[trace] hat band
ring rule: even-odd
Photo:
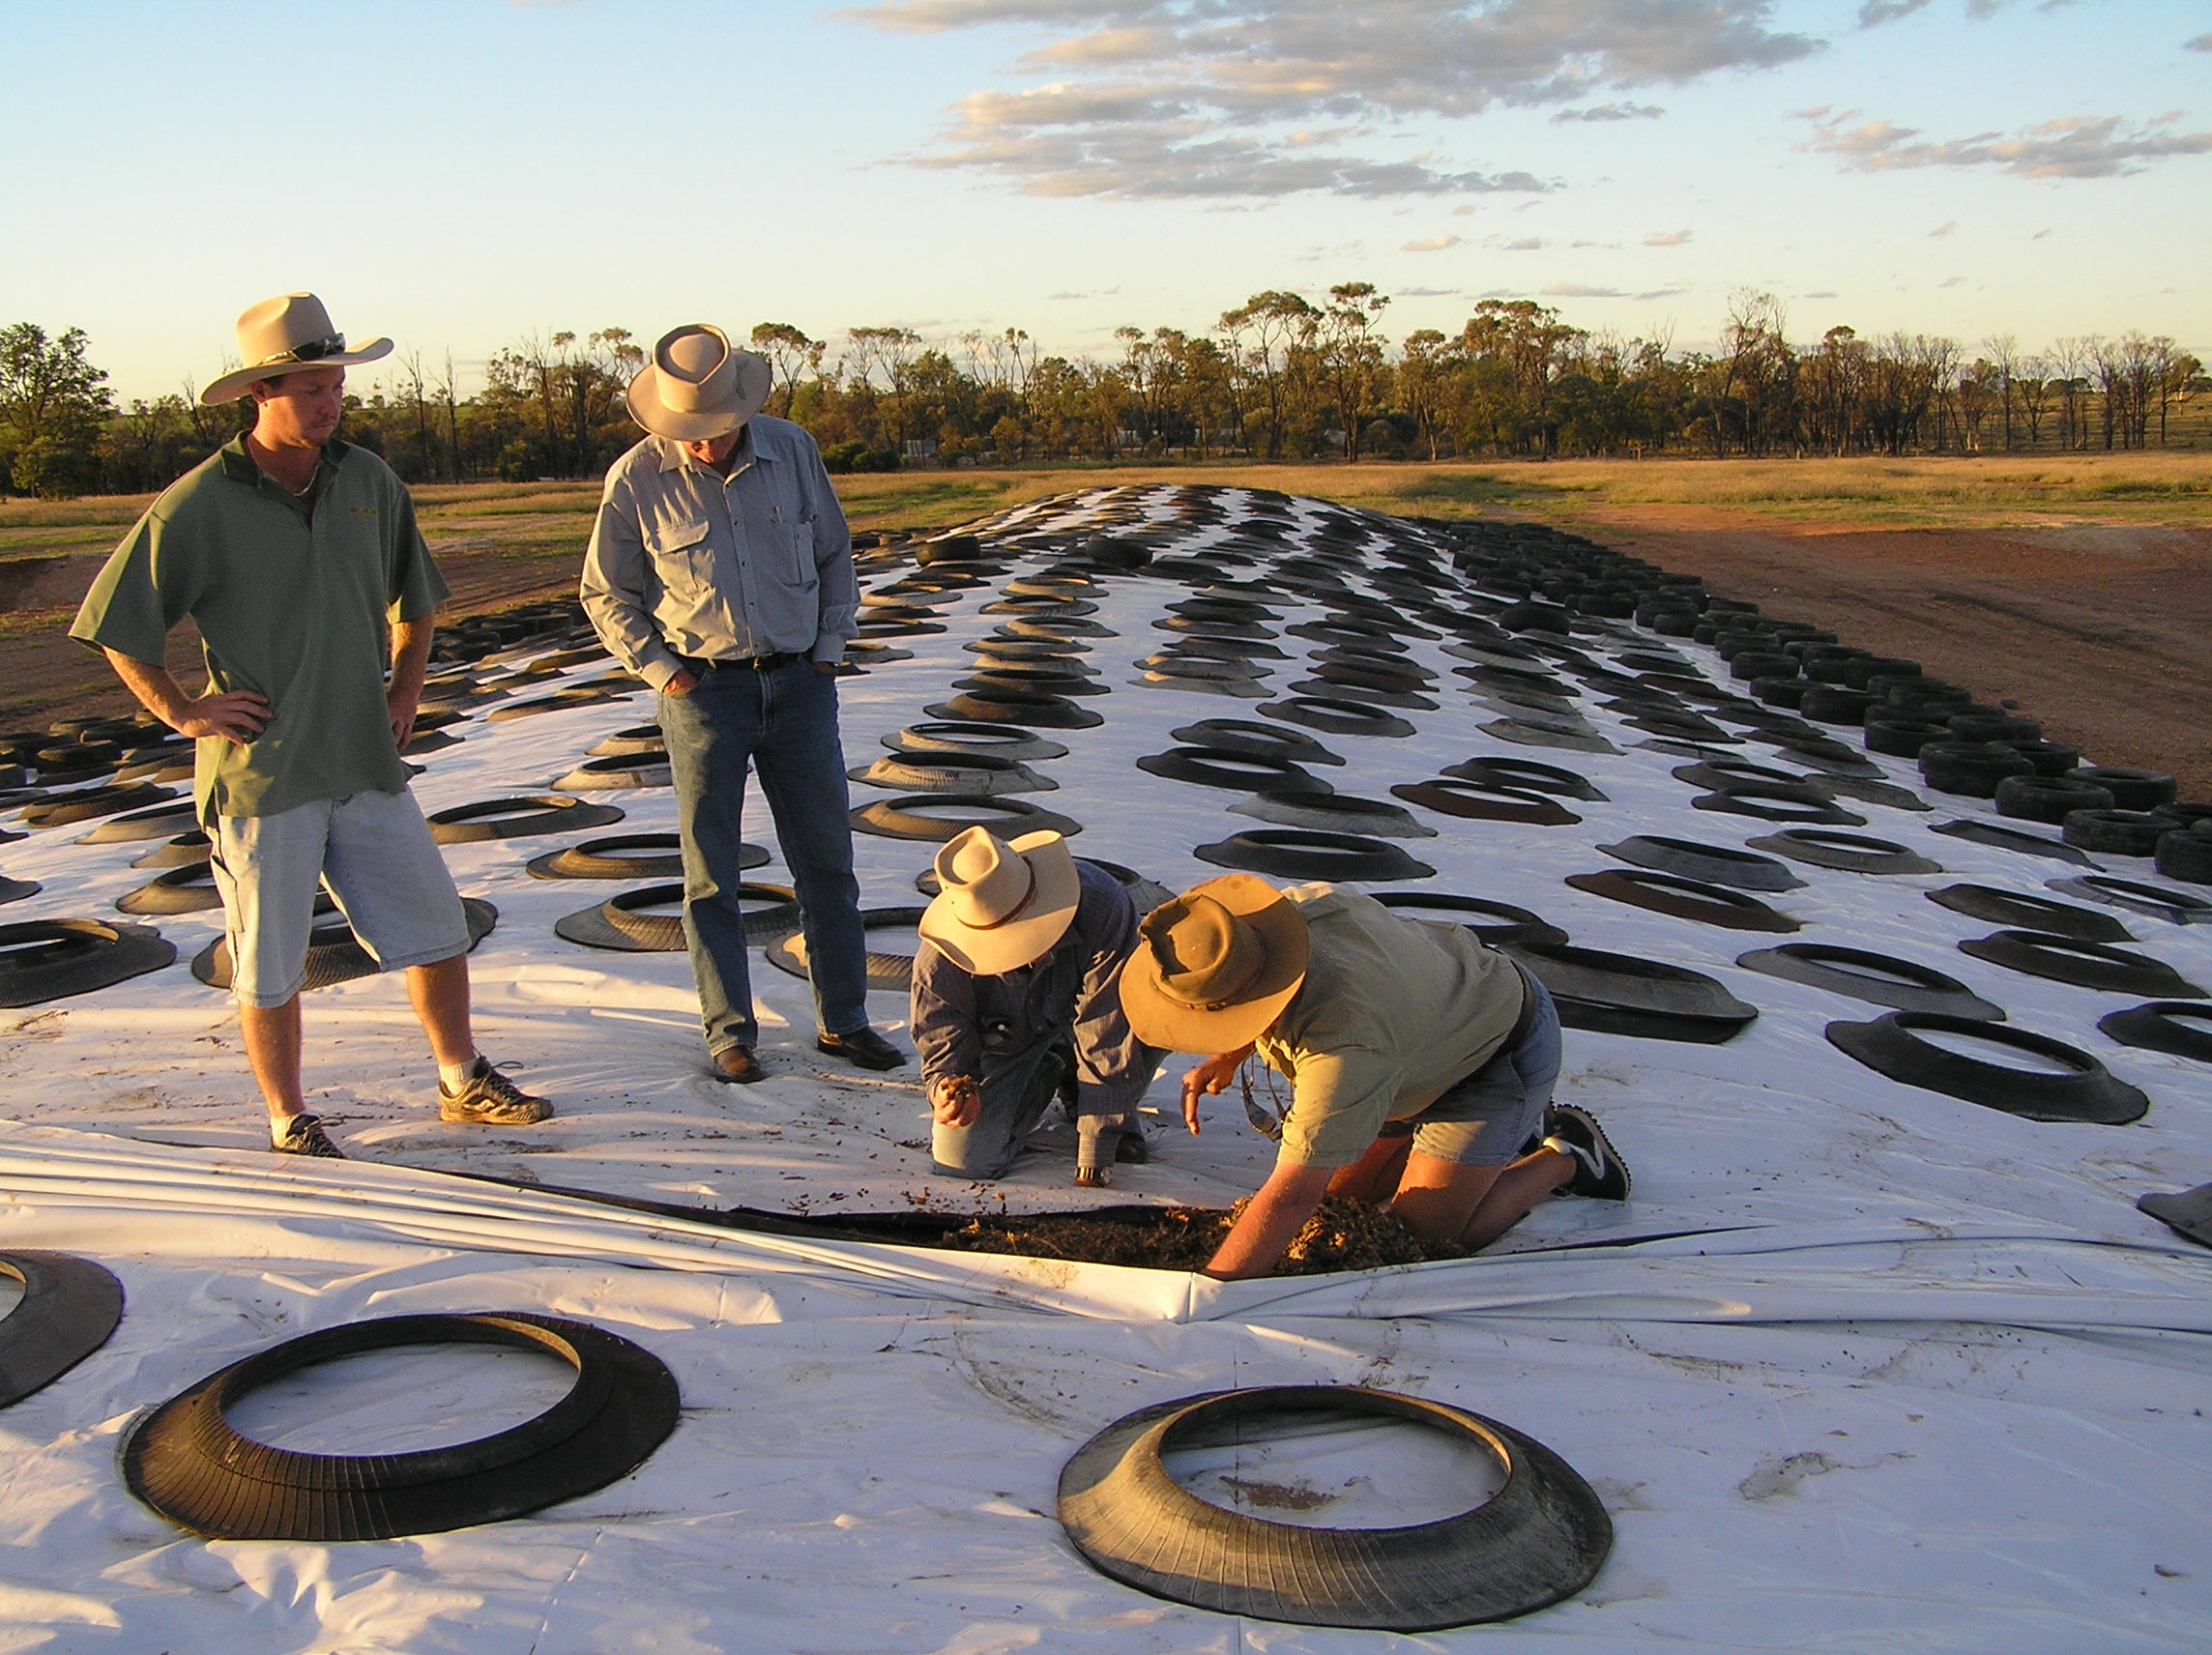
[[[265,358],[251,365],[256,368],[276,365],[288,363],[306,363],[344,353],[346,344],[344,334],[338,333],[299,344],[286,351]]]
[[[1035,867],[1026,856],[1020,858],[1028,878],[1027,888],[1018,902],[1005,914],[998,918],[985,921],[960,921],[969,929],[975,931],[988,931],[1000,928],[1014,921],[1030,908],[1037,893],[1038,884]]]

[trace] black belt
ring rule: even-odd
[[[684,667],[695,677],[702,677],[711,672],[745,669],[761,672],[773,671],[804,659],[804,653],[789,652],[721,659],[702,659],[679,656]]]

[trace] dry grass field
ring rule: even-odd
[[[1819,623],[1867,647],[1918,658],[1992,701],[2007,697],[2101,760],[2173,769],[2197,797],[2212,796],[2212,453],[2159,452],[1917,458],[1108,466],[856,475],[837,482],[856,528],[944,527],[1029,499],[1101,484],[1202,481],[1268,487],[1412,516],[1543,520],[1708,580],[1716,591]],[[63,709],[120,705],[120,692],[98,661],[61,636],[101,558],[148,503],[143,497],[51,503],[0,501],[0,726],[34,724]],[[493,608],[571,588],[598,492],[592,483],[430,485],[416,490],[423,528],[465,609]],[[180,637],[174,661],[189,661],[189,644]]]

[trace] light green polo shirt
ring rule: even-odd
[[[151,664],[163,664],[168,630],[189,616],[202,637],[211,693],[252,689],[271,702],[271,722],[250,744],[209,736],[197,741],[194,787],[198,815],[263,816],[364,791],[399,792],[410,778],[392,737],[385,696],[390,623],[427,617],[449,592],[417,527],[411,497],[394,473],[373,452],[335,440],[326,445],[311,508],[296,501],[251,460],[241,436],[165,490],[118,546],[93,584],[71,629],[72,638]]]
[[[1508,958],[1483,945],[1465,926],[1409,920],[1357,890],[1317,882],[1284,891],[1308,925],[1309,968],[1298,992],[1256,1043],[1260,1057],[1293,1082],[1293,1100],[1283,1124],[1280,1162],[1331,1169],[1353,1164],[1373,1144],[1386,1120],[1414,1116],[1499,1052],[1519,1019],[1525,995],[1519,972]]]

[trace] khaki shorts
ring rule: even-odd
[[[366,951],[386,971],[429,964],[467,952],[470,940],[456,888],[410,792],[366,792],[261,817],[215,816],[209,828],[212,871],[224,905],[236,1001],[261,1009],[282,1006],[303,989],[317,888],[325,886]]]

